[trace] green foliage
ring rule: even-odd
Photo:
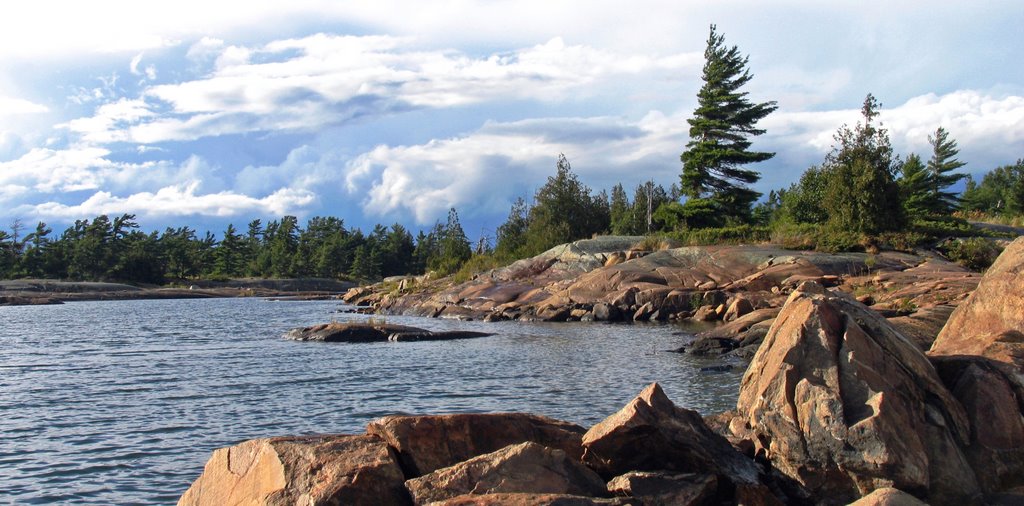
[[[519,258],[523,253],[528,239],[527,234],[529,226],[528,214],[529,210],[524,199],[518,198],[513,204],[506,222],[497,228],[497,243],[494,251],[499,257],[508,258]]]
[[[670,233],[666,235],[682,244],[690,246],[701,245],[732,244],[748,244],[769,242],[771,235],[771,230],[767,227],[747,225],[713,228],[688,229]]]
[[[442,275],[447,275],[455,272],[473,255],[468,241],[459,221],[456,209],[450,208],[446,225],[442,228],[435,226],[435,232],[436,236],[433,241],[437,246],[434,254],[427,259],[428,268]]]
[[[702,78],[704,83],[697,96],[698,105],[692,118],[688,119],[690,140],[681,156],[683,167],[680,181],[682,193],[692,199],[711,198],[726,216],[742,219],[749,218],[750,206],[760,195],[744,186],[760,180],[759,172],[743,168],[747,164],[764,161],[773,157],[775,153],[751,151],[752,137],[762,134],[764,130],[756,128],[756,123],[778,108],[775,102],[753,103],[748,99],[748,92],[739,90],[753,78],[747,69],[748,57],[742,56],[736,46],[725,46],[724,36],[716,33],[716,27],[712,25],[707,43]]]
[[[1024,215],[1024,159],[1019,159],[1015,164],[999,167],[985,174],[980,184],[976,183],[972,178],[967,177],[967,186],[962,196],[961,207],[967,211],[978,211],[991,215],[1016,216]]]
[[[905,214],[909,219],[924,219],[933,212],[933,182],[930,173],[917,154],[911,154],[900,168],[901,175],[897,182],[899,186],[900,196]]]
[[[945,244],[945,253],[949,259],[975,271],[983,271],[992,265],[1003,249],[991,239],[976,237],[971,238],[952,240]]]
[[[492,253],[493,254],[475,254],[467,261],[453,274],[452,278],[455,283],[461,283],[469,280],[478,274],[506,265],[508,262]]]
[[[823,207],[828,213],[828,225],[834,229],[868,235],[899,229],[904,226],[905,221],[899,195],[899,187],[894,180],[898,160],[894,157],[887,131],[872,124],[878,114],[878,103],[870,93],[866,98],[862,109],[863,123],[858,123],[853,129],[843,126],[835,136],[836,144],[826,158],[824,169],[827,180],[824,193]]]
[[[534,255],[559,244],[589,237],[607,230],[611,219],[608,197],[602,193],[592,195],[589,188],[581,183],[571,169],[571,165],[564,155],[559,155],[555,175],[550,176],[534,197],[534,206],[526,212],[525,231],[523,218],[525,205],[514,205],[508,221],[499,228],[497,250],[503,254],[521,257]]]
[[[820,167],[811,166],[801,177],[798,183],[792,184],[788,190],[781,191],[779,215],[779,219],[791,223],[818,224],[825,223],[828,219],[828,213],[825,208],[824,201],[831,173]]]

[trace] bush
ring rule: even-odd
[[[692,246],[701,245],[760,243],[768,242],[771,238],[771,230],[767,227],[744,225],[731,227],[692,229],[678,231],[668,234],[669,238],[674,239],[683,244]]]
[[[509,264],[493,254],[476,254],[463,264],[452,276],[452,280],[456,283],[461,283],[469,280],[479,273],[494,269]]]
[[[946,245],[946,254],[949,259],[967,268],[980,272],[990,267],[1002,251],[1002,247],[990,239],[977,237],[950,241]]]

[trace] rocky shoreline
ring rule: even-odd
[[[215,451],[202,474],[179,501],[179,505],[230,504],[646,505],[763,504],[1022,504],[1024,493],[1024,237],[1010,245],[953,312],[928,347],[895,324],[898,313],[888,318],[834,282],[803,278],[788,293],[756,349],[742,381],[736,410],[704,418],[672,403],[655,383],[622,409],[589,429],[531,414],[486,414],[387,417],[370,423],[365,434],[259,439]],[[933,285],[925,299],[946,291]],[[925,283],[953,283],[931,280],[921,271]],[[892,272],[905,274],[921,264]]]
[[[352,288],[355,284],[326,279],[245,279],[225,281],[197,281],[183,287],[143,287],[118,283],[96,282],[75,282],[40,279],[23,279],[19,280],[0,280],[0,306],[61,304],[66,302],[79,301],[170,299],[249,297],[266,297],[316,299],[336,298],[338,294]]]
[[[698,339],[685,351],[705,355],[732,355],[749,361],[787,298],[803,281],[812,281],[850,294],[882,315],[926,350],[955,307],[975,289],[982,276],[932,253],[914,254],[895,252],[830,254],[811,251],[796,251],[761,245],[679,247],[648,251],[637,249],[641,237],[604,237],[561,245],[544,253],[479,275],[463,283],[417,277],[394,278],[373,286],[352,288],[342,298],[359,312],[488,321],[661,321],[690,322],[715,327],[698,335]]]

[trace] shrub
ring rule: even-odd
[[[986,238],[976,237],[949,241],[946,245],[946,254],[949,259],[965,267],[979,272],[985,270],[992,264],[1002,251],[1002,247],[995,242]]]
[[[685,245],[705,245],[728,244],[757,243],[768,242],[771,238],[771,230],[767,227],[744,225],[731,227],[692,229],[679,231],[671,233],[669,237],[676,240]]]

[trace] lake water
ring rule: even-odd
[[[437,330],[462,329],[493,331],[496,336],[462,341],[358,344],[297,342],[280,338],[287,329],[331,321],[366,320],[363,316],[337,313],[338,301],[276,302],[259,299],[189,300],[80,302],[57,306],[0,307],[0,503],[173,504],[200,472],[213,449],[255,437],[326,433],[362,433],[367,422],[383,415],[507,411],[533,412],[589,426],[619,409],[649,383],[657,380],[677,404],[709,414],[734,407],[741,369],[722,373],[701,373],[698,368],[716,363],[665,351],[679,347],[687,338],[671,325],[479,323],[389,316],[386,321]]]

